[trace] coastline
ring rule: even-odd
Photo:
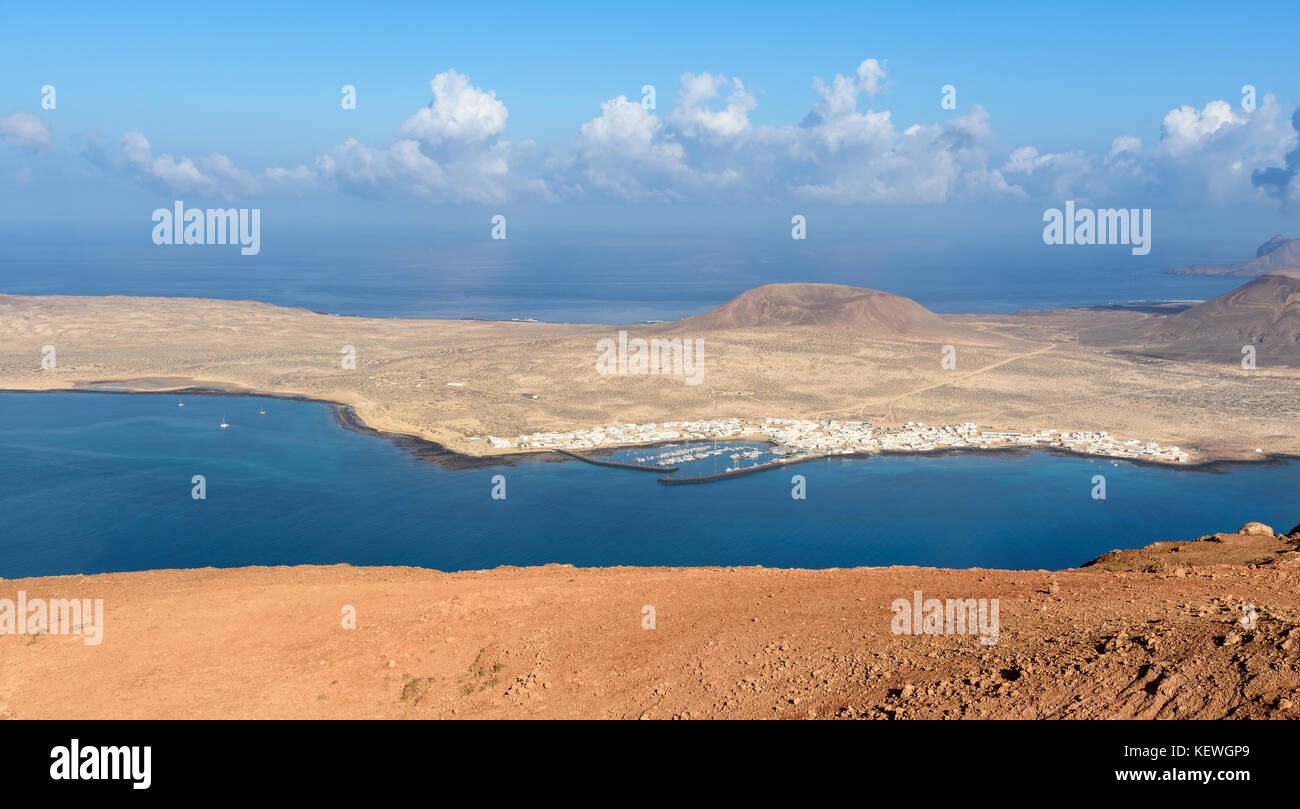
[[[174,298],[0,296],[6,323],[5,349],[16,359],[61,334],[57,369],[18,361],[0,379],[0,385],[17,390],[177,391],[306,399],[354,408],[355,422],[385,434],[413,437],[426,457],[453,465],[512,464],[514,458],[543,457],[555,447],[579,451],[634,446],[672,433],[609,430],[605,440],[537,441],[521,449],[510,444],[514,436],[599,433],[603,427],[723,419],[746,421],[761,431],[763,422],[869,421],[882,433],[907,434],[905,419],[933,425],[979,424],[987,431],[1038,434],[1048,428],[1084,436],[1080,455],[1169,462],[1183,468],[1214,469],[1300,457],[1300,439],[1293,430],[1300,410],[1292,395],[1300,370],[1270,365],[1246,375],[1235,362],[1138,359],[1120,338],[1141,321],[1133,312],[1052,310],[1016,316],[918,315],[911,331],[843,317],[819,327],[750,321],[742,304],[771,300],[807,309],[809,294],[871,295],[906,315],[916,305],[887,293],[821,285],[774,285],[748,292],[709,315],[644,327],[644,337],[669,339],[689,331],[710,344],[709,385],[696,388],[664,375],[600,375],[589,355],[608,327],[466,320],[419,320],[329,317],[269,304]],[[795,452],[879,451],[874,442],[819,440],[792,444]],[[961,348],[961,368],[945,370],[933,360],[940,338]],[[947,443],[902,440],[896,448],[941,452]],[[334,357],[339,347],[360,347],[360,367]],[[1079,329],[1106,332],[1109,341],[1075,339]],[[728,430],[688,431],[696,439],[720,440]],[[997,435],[978,440],[987,448],[1004,443]],[[1086,435],[1111,435],[1093,447]],[[1117,444],[1138,439],[1133,452]],[[1043,449],[1053,439],[1033,439]]]
[[[394,442],[424,461],[449,469],[478,469],[496,466],[511,467],[525,460],[539,460],[555,463],[573,461],[593,463],[592,459],[571,451],[555,450],[519,450],[472,455],[460,452],[423,436],[377,428],[367,423],[354,406],[346,403],[302,394],[269,392],[215,383],[159,388],[133,387],[131,383],[141,380],[98,380],[60,388],[0,388],[0,393],[95,393],[115,395],[157,395],[232,396],[318,403],[330,406],[341,428]],[[875,453],[830,453],[754,467],[745,467],[735,472],[707,476],[707,480],[684,478],[660,481],[668,484],[703,483],[775,469],[809,461],[840,457],[866,460],[878,456],[955,456],[965,454],[1025,454],[1037,451],[1059,456],[1124,463],[1154,468],[1222,474],[1237,466],[1258,465],[1278,465],[1300,461],[1300,454],[1266,451],[1253,458],[1230,458],[1207,455],[1202,459],[1180,463],[1092,454],[1060,447],[1007,445],[984,447],[974,446],[911,451],[907,450],[883,449]],[[705,439],[679,439],[594,448],[591,452],[609,454],[622,449],[716,443]],[[594,462],[599,466],[636,468],[642,471],[662,471],[613,462]],[[771,441],[764,436],[738,437],[734,441]]]

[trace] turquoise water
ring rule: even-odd
[[[649,473],[533,459],[508,465],[455,471],[422,461],[392,441],[340,428],[331,407],[316,403],[226,396],[177,396],[92,393],[0,394],[0,576],[9,577],[180,567],[301,564],[413,565],[448,570],[564,562],[580,565],[757,565],[810,568],[900,564],[1037,569],[1074,566],[1115,547],[1138,547],[1157,540],[1189,538],[1259,520],[1285,531],[1300,521],[1300,464],[1236,466],[1218,473],[1163,469],[1036,453],[824,460],[701,486],[663,486]],[[1091,477],[1100,473],[1107,477],[1107,500],[1093,501]],[[807,500],[791,499],[791,477],[806,478]],[[207,499],[191,499],[193,475],[206,477]],[[506,500],[491,499],[494,475],[505,476]]]

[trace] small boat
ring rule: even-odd
[[[265,415],[266,413],[267,412],[263,409],[260,409],[259,412],[260,415]]]
[[[182,402],[178,402],[177,406],[180,407],[184,407],[184,403]]]
[[[220,422],[220,427],[221,429],[225,429],[229,428],[230,425],[225,421],[224,416],[221,423]]]

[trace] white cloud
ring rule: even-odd
[[[383,148],[370,147],[354,139],[350,139],[316,160],[315,180],[322,182],[332,182],[342,190],[364,196],[410,195],[448,202],[468,201],[484,203],[501,202],[511,197],[512,186],[508,147],[500,144],[481,150],[470,151],[454,158],[441,160],[427,154],[419,140],[400,139]],[[519,191],[531,187],[527,180],[518,179]],[[300,181],[304,171],[300,168],[292,172]]]
[[[38,117],[19,108],[7,116],[0,116],[0,138],[15,145],[35,149],[49,149],[52,144],[52,129],[49,123]]]
[[[218,153],[202,158],[154,154],[145,136],[132,132],[123,137],[120,159],[105,158],[94,142],[85,150],[91,161],[121,167],[140,180],[180,191],[229,195],[266,189],[283,192],[334,190],[365,196],[414,196],[440,202],[499,203],[526,196],[547,199],[582,197],[671,201],[814,199],[843,204],[915,204],[1030,197],[1053,202],[1065,198],[1124,204],[1194,201],[1215,204],[1276,198],[1300,200],[1299,123],[1291,127],[1274,96],[1266,95],[1256,111],[1246,112],[1221,101],[1169,110],[1163,117],[1158,139],[1148,145],[1135,135],[1121,134],[1099,151],[1047,151],[1033,145],[1009,146],[998,142],[989,113],[978,104],[942,122],[897,124],[891,111],[871,104],[888,86],[884,63],[866,58],[851,75],[814,80],[810,110],[798,125],[756,125],[751,119],[758,102],[739,77],[708,73],[683,73],[675,103],[663,118],[623,94],[605,101],[568,144],[541,152],[530,142],[512,143],[504,139],[509,109],[493,92],[474,86],[467,77],[449,69],[431,79],[432,102],[399,124],[389,144],[369,145],[353,138],[295,167],[270,167],[256,176]],[[49,144],[49,126],[22,111],[0,120],[0,133],[27,145]]]
[[[1216,204],[1257,200],[1267,195],[1252,183],[1252,172],[1270,166],[1283,164],[1287,151],[1296,147],[1296,134],[1287,124],[1286,118],[1275,96],[1268,94],[1254,112],[1237,111],[1223,101],[1211,101],[1200,111],[1185,106],[1169,112],[1164,118],[1160,143],[1144,156],[1149,162],[1160,191],[1167,195]]]
[[[197,193],[227,197],[239,193],[256,193],[259,188],[257,181],[250,173],[237,167],[229,157],[216,153],[202,158],[176,157],[166,154],[154,156],[150,142],[140,132],[128,132],[121,138],[121,161],[125,169],[148,184],[161,186],[174,193]]]
[[[1162,126],[1161,147],[1166,154],[1177,156],[1187,154],[1204,148],[1211,139],[1222,130],[1240,127],[1248,121],[1247,115],[1244,111],[1239,114],[1224,100],[1210,101],[1201,111],[1186,105],[1170,111],[1165,115]]]
[[[1300,183],[1297,179],[1300,175],[1300,145],[1296,145],[1294,149],[1286,153],[1282,160],[1283,165],[1278,166],[1274,160],[1267,166],[1253,170],[1251,176],[1252,185],[1260,189],[1269,196],[1280,199],[1288,209],[1300,205]],[[1296,108],[1291,117],[1291,126],[1295,134],[1289,142],[1288,147],[1293,142],[1300,144],[1300,108]]]
[[[683,75],[677,101],[662,123],[651,112],[622,95],[601,104],[601,115],[582,125],[571,155],[560,163],[566,171],[563,191],[572,194],[599,190],[621,198],[763,199],[789,196],[841,202],[937,202],[956,197],[1018,196],[1022,193],[986,164],[994,140],[987,113],[978,106],[942,125],[912,126],[899,131],[889,111],[858,110],[858,98],[881,91],[885,74],[880,62],[865,60],[852,77],[837,76],[832,82],[813,82],[820,98],[800,126],[753,126],[748,116],[757,103],[739,79],[705,73]]]
[[[1043,196],[1054,200],[1063,197],[1087,197],[1089,188],[1088,181],[1095,171],[1095,158],[1081,152],[1041,153],[1032,145],[1013,150],[1001,168],[1003,175],[1014,178],[1018,186],[1031,196]]]
[[[519,193],[549,196],[543,181],[520,174],[514,164],[530,155],[531,142],[515,145],[501,139],[509,113],[505,105],[493,93],[473,86],[467,77],[451,69],[432,78],[433,101],[398,126],[394,140],[386,146],[371,146],[352,138],[315,159],[311,165],[269,168],[265,176],[281,189],[300,191],[310,188],[333,187],[348,193],[373,197],[412,196],[439,202],[500,203]]]
[[[577,167],[578,177],[571,182],[571,189],[594,188],[624,199],[660,198],[668,199],[682,196],[690,182],[689,171],[685,164],[685,149],[682,144],[665,139],[663,126],[655,114],[639,103],[621,95],[600,104],[601,114],[581,126],[573,145],[574,154],[564,163]]]
[[[698,137],[724,139],[737,137],[751,128],[748,113],[758,105],[756,99],[746,91],[740,79],[705,73],[697,74],[685,73],[681,78],[681,87],[677,101],[665,122],[686,137]],[[727,89],[726,102],[722,109],[713,109],[712,102],[720,97],[722,88]]]
[[[834,118],[850,113],[855,109],[858,95],[875,95],[881,91],[885,76],[885,68],[875,59],[871,58],[863,61],[858,67],[853,76],[846,77],[839,74],[828,84],[819,77],[814,79],[814,89],[822,98],[814,107],[814,113],[823,118]]]
[[[506,106],[490,91],[486,92],[470,84],[469,79],[453,70],[449,70],[434,77],[430,82],[434,98],[429,106],[421,109],[398,128],[398,138],[411,138],[436,145],[444,141],[481,142],[500,135],[505,130],[508,113]]]
[[[1111,147],[1107,156],[1107,161],[1114,161],[1121,158],[1128,153],[1138,153],[1142,145],[1141,139],[1133,136],[1122,135],[1113,139]]]
[[[1081,152],[1039,154],[1032,146],[1013,150],[1002,170],[1023,186],[1031,195],[1086,200],[1097,202],[1131,199],[1146,202],[1230,204],[1258,201],[1268,196],[1267,183],[1251,182],[1270,167],[1283,165],[1287,151],[1296,147],[1296,132],[1289,129],[1276,98],[1268,94],[1253,113],[1234,108],[1222,100],[1211,101],[1199,109],[1187,105],[1169,111],[1164,115],[1158,141],[1147,147],[1134,135],[1122,135],[1114,138],[1107,153],[1090,154]]]
[[[1020,190],[1008,184],[999,170],[988,169],[989,152],[994,145],[986,111],[978,106],[944,124],[912,125],[900,131],[894,125],[889,111],[858,113],[853,107],[841,107],[835,118],[820,117],[795,130],[781,130],[781,134],[792,132],[793,141],[787,151],[799,157],[790,168],[807,176],[807,181],[790,186],[797,194],[837,203],[934,203],[960,198],[984,198],[990,196],[1020,196]]]

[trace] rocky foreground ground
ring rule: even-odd
[[[0,581],[0,596],[103,598],[103,643],[90,647],[77,635],[0,635],[0,716],[12,718],[713,718],[1299,718],[1300,709],[1300,530],[1287,537],[1252,523],[1240,532],[1108,554],[1084,568],[1056,572],[900,567],[812,571],[753,568],[578,568],[556,565],[449,574],[412,568],[298,567],[161,571]],[[895,634],[894,599],[910,600],[919,589],[925,598],[999,599],[998,643],[984,646],[976,634]],[[349,607],[355,609],[356,629],[344,628]]]

